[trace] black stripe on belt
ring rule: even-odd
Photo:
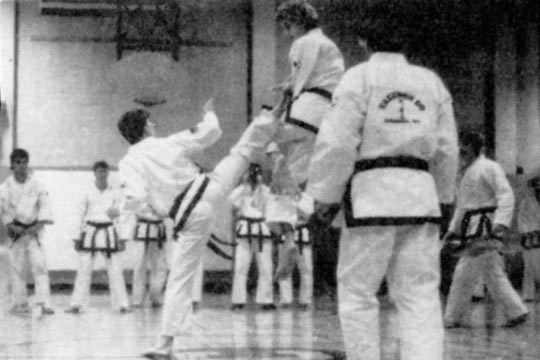
[[[93,257],[96,251],[104,251],[102,250],[96,250],[96,243],[95,245],[97,235],[99,231],[105,230],[106,238],[106,249],[105,251],[108,258],[110,258],[111,250],[116,251],[116,243],[115,245],[115,249],[111,249],[110,236],[107,230],[110,227],[114,225],[112,222],[99,222],[87,221],[86,224],[91,226],[96,229],[93,234],[91,240],[91,254]],[[84,239],[81,240],[84,241]]]
[[[37,220],[29,224],[23,223],[17,220],[13,220],[12,224],[16,226],[22,227],[22,228],[26,230],[36,225],[37,224]],[[9,230],[8,233],[9,237],[11,237],[13,243],[18,240],[21,236],[17,234],[11,233]],[[41,246],[38,236],[36,239],[38,243],[39,246]]]
[[[169,217],[173,219],[175,219],[178,211],[182,202],[184,199],[187,193],[190,189],[194,182],[195,181],[191,181],[187,186],[185,190],[175,199],[174,203],[169,212]]]
[[[175,226],[174,229],[175,236],[179,231],[181,231],[188,219],[191,213],[200,200],[209,183],[209,178],[205,175],[204,179],[196,193],[193,197],[191,201],[186,208],[182,215],[182,216]],[[181,202],[177,205],[180,206]],[[177,210],[176,212],[178,212],[178,208]]]
[[[307,92],[314,93],[323,97],[330,101],[332,100],[332,93],[329,91],[322,88],[316,87],[310,87],[312,88],[308,88],[302,89],[302,93],[305,92]]]
[[[150,242],[155,241],[150,239],[150,229],[151,225],[157,226],[157,230],[158,232],[156,240],[159,249],[163,249],[163,244],[165,241],[166,236],[164,228],[163,220],[159,220],[142,218],[138,218],[135,233],[135,240],[141,241],[145,241],[145,249],[147,249]],[[143,238],[138,237],[138,235],[141,224],[145,224],[146,228],[145,237]]]
[[[372,159],[366,159],[360,160],[355,163],[355,173],[359,172],[366,171],[378,168],[389,168],[393,167],[402,168],[407,168],[416,170],[427,171],[429,170],[428,162],[422,159],[414,157],[408,156],[399,156],[397,157],[380,157]]]
[[[461,223],[461,237],[463,241],[466,241],[473,238],[477,238],[484,235],[492,236],[492,224],[490,219],[487,215],[495,212],[497,208],[495,205],[490,207],[485,207],[479,208],[472,210],[466,211],[463,216]],[[480,218],[478,222],[477,227],[473,234],[467,236],[467,232],[471,218],[480,215]],[[484,229],[486,229],[487,233],[484,233]]]
[[[297,126],[314,134],[318,134],[319,129],[315,126],[300,119],[297,119],[290,116],[292,105],[294,101],[291,101],[288,106],[285,118],[285,122]],[[313,88],[302,89],[301,93],[309,92],[314,93],[325,98],[325,99],[330,100],[332,99],[332,93],[324,89],[316,87],[311,87]]]

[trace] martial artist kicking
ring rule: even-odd
[[[129,312],[129,303],[123,274],[123,270],[119,253],[125,249],[126,238],[120,239],[117,231],[120,214],[119,207],[120,198],[117,190],[113,189],[108,183],[109,171],[109,164],[104,161],[98,161],[93,164],[94,183],[83,192],[77,208],[77,221],[73,233],[75,248],[79,254],[79,266],[69,308],[64,312],[76,314],[80,313],[84,308],[88,306],[93,268],[96,256],[100,255],[104,256],[107,268],[109,283],[111,307],[123,313]]]
[[[215,203],[226,201],[228,196],[256,156],[264,153],[266,146],[277,131],[278,119],[284,111],[283,100],[272,112],[266,111],[253,120],[227,157],[220,162],[211,173],[201,174],[198,168],[191,158],[194,153],[210,146],[218,140],[222,133],[211,102],[205,103],[203,120],[195,127],[164,138],[155,138],[154,124],[150,120],[150,114],[144,110],[132,110],[123,115],[118,124],[120,132],[131,145],[125,157],[120,161],[119,170],[124,188],[125,210],[134,211],[143,204],[148,204],[161,216],[170,215],[174,220],[174,238],[170,272],[167,282],[164,304],[161,335],[154,349],[144,355],[153,359],[168,359],[172,356],[173,336],[189,334],[192,323],[192,298],[193,278],[212,228]]]

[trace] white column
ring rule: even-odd
[[[276,83],[276,29],[275,14],[276,4],[275,0],[253,0],[253,44],[252,85],[252,96],[253,115],[258,114],[263,104],[274,105],[275,100],[275,94],[267,90]]]
[[[516,42],[514,29],[508,25],[502,26],[497,35],[495,62],[495,124],[496,128],[495,149],[496,160],[502,165],[506,173],[514,174],[517,163],[517,146],[516,142],[517,132],[517,100],[516,67]]]
[[[16,70],[15,63],[16,59],[15,54],[15,35],[16,6],[14,0],[4,0],[0,2],[0,91],[1,95],[0,124],[0,149],[2,153],[1,164],[5,166],[9,167],[9,156],[12,146],[12,127],[14,119],[14,95],[16,90],[14,81],[15,79],[14,74]],[[2,166],[0,169],[0,176],[10,171]]]

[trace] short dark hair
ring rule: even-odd
[[[357,36],[366,40],[369,46],[373,51],[392,52],[402,52],[407,46],[411,35],[409,20],[407,14],[403,13],[404,7],[400,5],[401,1],[375,0],[366,2],[366,7],[362,9],[361,13],[355,27],[355,32]]]
[[[136,109],[127,112],[122,116],[118,123],[118,128],[121,134],[130,144],[134,144],[138,142],[143,138],[147,121],[150,116],[149,112],[143,109]]]
[[[300,26],[306,31],[319,27],[319,16],[316,9],[305,0],[287,0],[278,7],[276,17],[276,22],[288,22]]]
[[[105,169],[109,169],[110,167],[108,163],[104,160],[98,160],[100,161],[96,161],[93,165],[92,168],[94,172],[98,169],[101,168]]]
[[[459,139],[462,146],[467,146],[471,148],[473,152],[476,156],[480,155],[485,144],[485,140],[484,136],[480,133],[475,131],[469,131],[460,133]]]
[[[25,160],[29,160],[29,153],[24,149],[21,148],[17,148],[13,150],[10,155],[10,162],[12,165],[15,161],[16,160],[21,159]]]

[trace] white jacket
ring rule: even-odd
[[[451,97],[440,78],[432,71],[408,63],[403,55],[394,53],[374,53],[369,60],[354,67],[347,71],[335,91],[331,108],[324,118],[317,139],[308,175],[308,192],[317,200],[324,203],[338,203],[344,198],[349,205],[344,207],[348,226],[365,225],[385,225],[438,222],[440,218],[439,203],[453,203],[458,160],[457,135]],[[356,161],[386,157],[394,158],[406,156],[426,163],[428,171],[402,167],[387,167],[358,172],[354,171]],[[350,180],[350,191],[345,191]]]

